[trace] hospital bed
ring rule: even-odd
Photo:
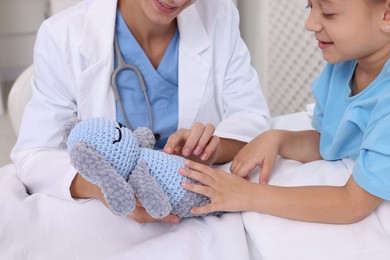
[[[390,202],[385,202],[370,215],[358,223],[347,225],[339,225],[307,223],[251,212],[225,214],[221,217],[192,218],[183,220],[177,225],[163,223],[147,224],[139,224],[127,218],[115,216],[101,203],[95,200],[88,200],[82,203],[62,201],[43,194],[29,195],[23,185],[17,177],[13,165],[8,165],[0,169],[0,259],[181,259],[208,260],[251,259],[278,260],[282,259],[323,260],[386,260],[390,259]],[[307,185],[343,185],[350,174],[353,166],[353,161],[347,160],[329,162],[325,161],[317,161],[305,164],[294,161],[278,158],[275,169],[271,176],[270,184],[286,186]],[[278,116],[272,119],[272,128],[295,130],[311,129],[310,123],[312,106],[308,106],[305,111]],[[30,81],[33,66],[21,75],[11,91],[10,99],[28,99],[31,94]],[[11,102],[10,112],[21,113],[23,107],[22,103]],[[16,132],[21,121],[12,116]],[[255,183],[258,179],[258,169],[250,178]],[[219,166],[225,170],[229,171],[229,164]]]
[[[390,202],[385,202],[365,219],[357,223],[348,225],[339,225],[308,223],[290,220],[253,212],[235,213],[227,213],[220,217],[210,216],[203,218],[191,218],[182,220],[178,225],[164,223],[146,224],[139,224],[127,218],[115,216],[101,203],[95,200],[88,200],[81,203],[62,201],[43,194],[29,195],[21,182],[16,176],[13,165],[8,165],[0,169],[0,259],[158,259],[221,260],[251,259],[278,260],[282,259],[317,260],[390,260]],[[286,186],[322,184],[335,185],[343,185],[351,172],[353,164],[352,160],[332,161],[317,161],[306,164],[279,158],[270,180],[270,184]],[[310,113],[305,111],[272,118],[272,124],[274,128],[297,130],[310,128]],[[258,181],[258,171],[251,176],[252,181]],[[220,167],[225,170],[229,170],[229,163]]]
[[[16,176],[13,165],[8,165],[0,169],[0,259],[168,259],[211,260],[250,259],[279,260],[284,259],[315,260],[390,260],[390,202],[385,202],[365,219],[357,223],[348,225],[339,225],[308,223],[290,220],[253,212],[235,213],[227,213],[220,217],[191,218],[183,220],[177,225],[164,223],[146,224],[139,224],[127,218],[115,216],[101,203],[95,200],[86,200],[81,203],[62,201],[43,194],[29,195],[21,182]],[[317,161],[305,164],[294,161],[278,158],[275,168],[271,176],[270,184],[286,186],[307,185],[343,185],[350,174],[353,166],[353,161],[347,160],[329,162],[325,161]],[[295,130],[310,129],[312,106],[305,106],[310,102],[309,85],[307,78],[302,81],[300,77],[308,77],[303,74],[291,82],[287,78],[278,85],[266,84],[268,93],[275,93],[277,87],[303,89],[298,96],[286,95],[289,101],[279,100],[285,107],[272,106],[273,113],[279,115],[272,118],[272,128]],[[30,80],[33,69],[31,65],[18,79],[12,88],[8,101],[12,124],[17,134],[24,105],[31,95]],[[311,64],[320,66],[321,62],[310,51],[302,53]],[[281,5],[296,9],[299,0],[279,0]],[[269,52],[264,52],[267,57],[269,72],[272,68],[274,60]],[[258,181],[259,169],[250,176],[252,181]],[[268,75],[267,82],[271,82],[276,74]],[[286,108],[286,104],[296,105],[291,111]],[[229,170],[229,164],[219,166],[225,170]],[[258,0],[243,0],[250,2]],[[284,67],[282,71],[290,70]]]

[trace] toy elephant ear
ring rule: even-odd
[[[137,127],[139,128],[135,129],[133,133],[138,142],[139,146],[142,147],[149,148],[153,148],[156,141],[152,131],[149,128],[145,127]]]
[[[65,142],[67,142],[67,140],[71,131],[77,123],[81,121],[82,120],[75,118],[73,118],[66,122],[66,124],[64,126],[62,133],[63,139],[64,137]]]

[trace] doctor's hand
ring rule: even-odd
[[[210,165],[216,161],[217,157],[217,149],[220,143],[220,138],[214,135],[215,129],[214,125],[208,124],[196,123],[192,129],[180,129],[171,135],[168,139],[163,151],[169,154],[174,154],[182,156],[192,160],[203,164]]]
[[[100,200],[110,211],[110,209],[108,205],[101,190],[98,186],[91,183],[85,179],[79,174],[77,174],[72,182],[70,189],[71,194],[73,198],[82,199],[87,199],[92,198]],[[145,223],[164,222],[176,224],[179,223],[179,217],[175,215],[171,214],[161,219],[155,219],[150,216],[146,211],[144,207],[143,208],[137,199],[135,210],[126,217],[128,217],[139,223]]]
[[[150,216],[146,211],[144,207],[140,204],[138,200],[137,199],[135,210],[127,216],[130,218],[139,223],[147,223],[164,222],[174,224],[178,224],[180,220],[179,217],[173,214],[169,214],[169,215],[161,219],[156,219]]]
[[[164,222],[174,224],[178,224],[180,220],[181,219],[177,216],[173,214],[169,214],[169,215],[161,219],[157,219],[153,218],[150,214],[148,214],[146,210],[137,199],[136,204],[134,211],[127,215],[127,217],[128,217],[135,221],[139,223],[149,223]],[[97,198],[102,201],[105,206],[109,209],[110,209],[101,191]]]

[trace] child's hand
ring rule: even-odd
[[[211,200],[211,203],[200,207],[194,208],[191,211],[192,214],[204,214],[217,211],[227,211],[232,212],[249,210],[251,205],[247,204],[253,201],[252,194],[250,191],[250,186],[256,185],[236,175],[230,174],[218,169],[214,169],[205,165],[188,160],[186,160],[185,165],[190,169],[181,168],[179,173],[200,183],[200,184],[185,182],[182,183],[182,187],[187,190],[206,196]]]
[[[201,123],[196,123],[192,129],[180,129],[174,133],[169,137],[163,151],[169,154],[176,154],[204,164],[210,165],[214,163],[216,159],[217,154],[216,152],[220,142],[220,138],[214,135],[215,130],[214,126],[210,124],[204,125]]]
[[[281,139],[280,135],[278,131],[270,130],[258,136],[245,146],[235,157],[231,165],[231,172],[236,175],[243,177],[245,177],[258,166],[261,167],[261,171],[259,183],[264,184],[268,183],[269,177],[273,166],[278,154],[281,143]]]

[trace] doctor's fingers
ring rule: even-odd
[[[137,204],[135,210],[127,216],[130,218],[139,223],[147,223],[164,222],[176,224],[179,223],[179,219],[180,220],[178,216],[171,214],[161,219],[156,219],[152,217],[146,212],[145,208]]]
[[[187,156],[191,155],[191,153],[195,155],[196,156],[200,155],[206,147],[213,139],[213,135],[215,131],[215,127],[213,125],[209,124],[204,125],[204,124],[197,122],[192,128],[189,132],[184,145],[183,148],[182,154],[187,157]],[[214,147],[211,147],[207,150],[209,150]]]
[[[212,136],[212,137],[206,147],[204,148],[202,154],[201,152],[200,158],[202,162],[203,163],[207,165],[212,165],[216,160],[218,156],[217,151],[218,148],[220,143],[220,138],[216,136]]]
[[[169,154],[175,153],[176,154],[180,154],[181,151],[189,134],[190,131],[187,129],[182,128],[182,129],[177,130],[176,132],[169,136],[169,137],[166,144],[163,149],[164,151],[165,152]]]

